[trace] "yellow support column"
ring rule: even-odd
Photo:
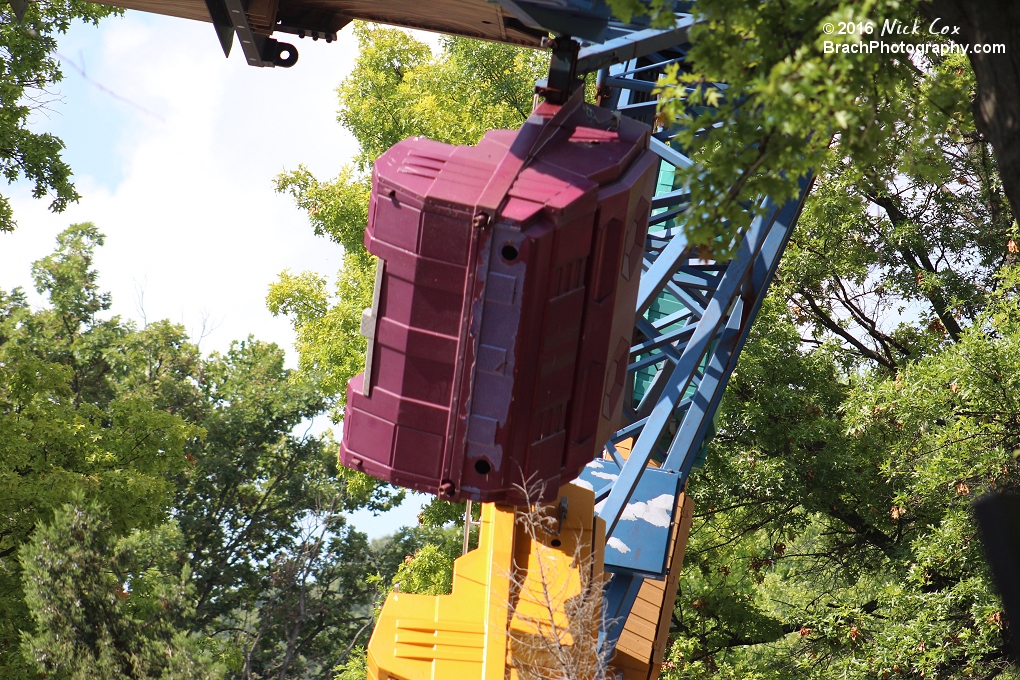
[[[392,592],[385,602],[368,648],[368,679],[376,680],[504,680],[507,643],[507,627],[515,517],[515,509],[483,504],[478,548],[455,560],[452,593],[446,597]]]
[[[597,635],[601,617],[602,575],[605,523],[594,515],[594,492],[569,484],[560,489],[557,503],[529,511],[483,503],[478,548],[455,560],[452,594],[438,596],[392,593],[387,597],[368,648],[368,679],[373,680],[537,680],[565,677],[564,670],[577,669],[568,676],[582,680],[592,676],[597,665]]]
[[[605,522],[594,515],[594,491],[567,483],[559,491],[559,505],[550,505],[518,519],[514,548],[515,570],[513,609],[510,623],[508,664],[511,680],[591,680],[602,663],[598,650],[598,634],[602,616],[603,566],[605,539]],[[561,523],[559,515],[560,508],[567,509]]]

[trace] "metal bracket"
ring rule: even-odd
[[[567,517],[569,508],[569,500],[567,496],[560,497],[557,509],[557,526],[555,531],[551,532],[555,535],[560,535],[562,532],[563,525]]]
[[[672,29],[648,29],[632,33],[609,41],[603,44],[590,46],[581,51],[577,57],[577,73],[584,74],[606,68],[614,64],[621,63],[687,42],[689,38],[689,31],[696,21],[689,15],[679,15]]]
[[[245,57],[249,65],[259,67],[291,67],[297,62],[298,52],[292,44],[280,42],[270,37],[254,33],[252,29],[242,0],[205,0],[208,10],[225,56],[229,56],[234,32],[236,33]]]
[[[275,31],[289,33],[297,36],[301,38],[309,37],[314,41],[321,39],[327,43],[331,43],[337,40],[337,32],[324,31],[296,26],[285,25],[281,23],[276,25]]]
[[[19,23],[23,22],[28,6],[28,0],[10,0],[11,7]]]
[[[548,80],[540,81],[536,84],[535,92],[546,99],[551,104],[565,104],[572,93],[584,85],[583,80],[577,79],[577,64],[580,44],[568,36],[556,38],[545,38],[542,42],[543,47],[552,48]]]
[[[463,556],[469,552],[469,547],[470,531],[472,527],[481,527],[481,521],[474,521],[472,518],[472,510],[473,504],[471,500],[467,500],[466,504],[463,533],[462,554]]]
[[[548,79],[537,83],[534,91],[552,104],[563,104],[573,91],[584,85],[583,76],[591,72],[602,71],[597,84],[604,88],[609,85],[607,67],[653,53],[688,41],[689,30],[695,23],[691,15],[679,15],[673,28],[664,30],[650,29],[639,31],[604,43],[580,49],[580,44],[568,36],[543,39],[542,45],[552,49]],[[656,84],[649,82],[647,86],[650,92]]]

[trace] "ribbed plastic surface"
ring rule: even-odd
[[[545,484],[547,499],[596,455],[619,423],[645,235],[659,159],[648,151],[648,127],[583,105],[570,112],[544,103],[520,131],[492,131],[475,147],[456,147],[416,137],[398,143],[376,161],[365,245],[380,261],[375,307],[362,322],[370,343],[368,370],[350,381],[341,452],[342,463],[404,487],[441,494],[444,498],[516,503],[523,501],[515,486],[527,479]],[[477,219],[480,202],[491,201],[495,190],[499,207],[496,220]]]

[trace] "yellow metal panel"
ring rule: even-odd
[[[597,666],[597,639],[601,616],[603,578],[602,559],[605,541],[605,522],[594,516],[594,493],[568,483],[559,490],[559,499],[566,498],[567,514],[558,533],[519,529],[515,537],[515,565],[518,584],[510,626],[510,652],[511,680],[519,680],[517,666],[526,667],[528,676],[555,679],[566,677],[582,680],[592,677]],[[558,506],[550,505],[546,510],[553,513]]]
[[[483,653],[481,648],[449,647],[437,645],[429,647],[395,644],[393,654],[395,659],[424,661],[430,664],[436,661],[451,661],[468,662],[479,665],[483,659]]]
[[[437,621],[425,619],[400,619],[396,621],[397,628],[408,630],[456,632],[467,633],[484,634],[484,624],[480,621]]]
[[[478,548],[455,561],[452,594],[444,596],[391,593],[385,602],[368,648],[368,677],[373,680],[452,680],[461,678],[473,680],[505,680],[505,668],[508,610],[515,513],[513,509],[484,504],[482,514]],[[434,642],[425,642],[422,636],[434,638]]]
[[[392,593],[385,602],[368,648],[368,678],[377,680],[519,680],[513,664],[525,664],[533,676],[562,678],[561,667],[589,654],[580,664],[594,669],[602,590],[602,561],[605,539],[605,523],[594,515],[594,492],[568,484],[560,489],[558,499],[565,499],[566,515],[558,527],[559,502],[525,515],[513,509],[483,503],[479,547],[455,561],[452,594],[438,596]],[[587,596],[587,615],[583,620],[577,617],[577,604]],[[544,516],[552,520],[536,524],[534,520]],[[586,680],[590,675],[581,674],[576,680]]]
[[[482,634],[462,633],[443,631],[438,631],[431,633],[424,631],[411,631],[401,630],[398,625],[396,644],[419,645],[432,645],[441,644],[449,646],[474,647],[481,647]]]

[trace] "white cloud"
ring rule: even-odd
[[[663,494],[646,502],[634,502],[627,505],[621,514],[620,521],[635,521],[640,520],[648,522],[654,526],[662,528],[669,526],[671,513],[676,501],[675,497],[668,494]]]
[[[86,67],[89,78],[137,106],[113,98],[67,67],[53,111],[33,121],[36,130],[57,132],[69,149],[84,149],[75,183],[83,199],[58,216],[46,211],[46,202],[31,198],[31,187],[23,182],[1,190],[12,199],[19,228],[12,234],[0,234],[0,288],[31,287],[30,263],[52,251],[56,234],[73,222],[94,221],[108,239],[96,258],[102,288],[113,292],[115,314],[137,319],[136,288],[144,286],[145,314],[150,321],[163,318],[184,323],[195,338],[205,316],[217,329],[202,342],[203,350],[225,350],[231,341],[251,334],[287,348],[291,365],[295,364],[289,321],[271,317],[264,304],[267,287],[284,268],[335,274],[343,255],[338,245],[313,235],[306,219],[288,197],[275,194],[272,181],[279,172],[305,164],[322,180],[334,176],[357,150],[355,140],[336,123],[336,87],[353,66],[357,46],[349,27],[334,44],[295,39],[300,61],[290,69],[248,68],[236,43],[230,59],[224,59],[211,25],[129,11],[125,18],[105,20],[98,29],[77,24],[60,40],[60,53]],[[391,533],[400,525],[413,523],[424,497],[412,494],[401,508],[378,517],[358,512],[351,521],[372,537]]]
[[[129,12],[126,18],[104,22],[83,55],[91,79],[161,117],[162,121],[123,103],[102,113],[117,112],[120,135],[107,151],[110,172],[121,177],[111,188],[105,178],[87,175],[75,177],[82,200],[61,215],[50,215],[23,183],[10,189],[20,229],[13,234],[0,234],[0,287],[30,286],[29,263],[51,251],[55,234],[73,221],[94,221],[108,238],[97,259],[102,286],[114,294],[114,312],[136,318],[136,288],[144,284],[147,319],[169,318],[186,324],[194,334],[205,316],[217,329],[202,343],[205,349],[225,349],[231,340],[253,335],[290,347],[293,335],[286,320],[272,318],[263,304],[267,287],[284,268],[335,273],[342,255],[339,247],[312,234],[306,219],[288,197],[275,194],[272,182],[277,173],[305,162],[321,179],[335,175],[357,150],[353,139],[336,123],[335,87],[352,67],[357,48],[348,29],[335,44],[296,40],[301,59],[292,69],[247,68],[236,46],[230,60],[224,59],[212,29],[208,24]],[[61,117],[61,136],[70,148],[91,133],[92,97],[70,98],[54,105]],[[67,39],[72,55],[77,25]],[[81,77],[67,69],[66,81]]]
[[[615,550],[621,553],[626,554],[630,552],[631,550],[623,541],[616,537],[610,537],[607,541],[607,547]]]
[[[582,488],[589,490],[594,490],[594,489],[591,483],[579,477],[580,478],[573,479],[571,483]]]

